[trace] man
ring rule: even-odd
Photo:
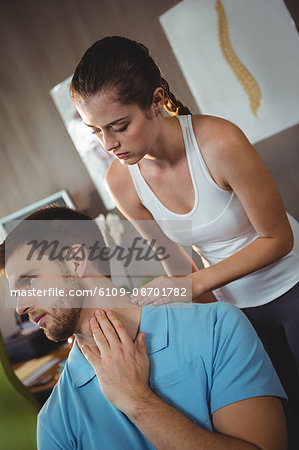
[[[105,246],[99,231],[89,217],[67,208],[53,207],[35,212],[11,231],[6,240],[0,247],[0,263],[8,278],[10,289],[18,290],[18,314],[29,314],[30,319],[43,328],[49,339],[62,340],[75,333],[76,339],[59,381],[39,414],[38,423],[38,446],[41,450],[70,449],[194,449],[286,449],[286,425],[280,398],[285,395],[267,355],[246,317],[235,307],[223,303],[195,304],[141,308],[131,304],[129,297],[122,295],[111,296],[113,285],[111,281],[106,258],[99,260],[91,257],[92,240]],[[78,295],[88,291],[105,293],[92,297]],[[59,250],[55,245],[63,239],[63,244]],[[48,293],[41,298],[38,292]],[[46,223],[46,231],[39,225]]]

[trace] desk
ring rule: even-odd
[[[42,405],[51,393],[53,388],[57,382],[59,377],[59,371],[62,362],[66,359],[71,348],[69,344],[64,344],[43,357],[31,360],[21,363],[14,364],[13,369],[20,380],[27,386],[37,399],[41,405]],[[28,374],[30,374],[31,380],[31,383]],[[38,369],[34,370],[35,366]]]

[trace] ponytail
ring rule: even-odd
[[[164,91],[165,98],[164,103],[164,108],[172,115],[187,115],[192,114],[189,109],[178,100],[170,90],[168,82],[163,78],[161,76],[161,85]]]

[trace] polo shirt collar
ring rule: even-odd
[[[75,340],[72,348],[69,354],[67,362],[67,366],[69,370],[72,381],[73,386],[77,387],[81,387],[87,383],[96,376],[95,372],[92,366],[88,362],[84,356],[79,349],[76,340]]]
[[[167,310],[165,306],[154,307],[149,304],[142,309],[140,328],[140,332],[145,332],[146,336],[145,341],[148,355],[152,354],[159,351],[168,346],[168,323]],[[94,369],[88,362],[79,349],[75,340],[67,361],[67,366],[69,370],[73,386],[80,387],[88,383],[93,378],[96,376]]]

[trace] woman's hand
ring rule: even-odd
[[[144,306],[151,303],[155,306],[157,306],[168,303],[179,302],[187,303],[192,301],[192,279],[190,275],[182,277],[177,277],[161,276],[156,278],[143,286],[138,290],[138,294],[131,298],[131,302],[140,306]]]
[[[99,310],[96,314],[90,321],[90,326],[92,334],[99,351],[97,354],[91,350],[89,346],[85,344],[81,347],[82,352],[95,371],[102,391],[105,397],[120,410],[128,415],[134,408],[135,404],[141,400],[145,400],[153,394],[148,385],[149,369],[149,363],[145,343],[145,333],[139,333],[134,343],[115,313],[116,312]]]

